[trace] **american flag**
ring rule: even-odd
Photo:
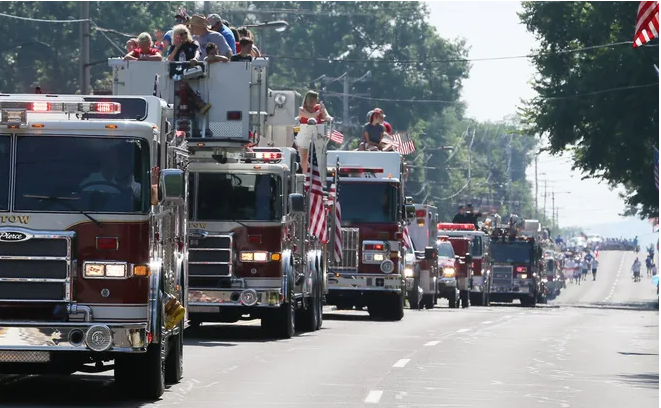
[[[401,154],[406,155],[413,153],[415,151],[415,147],[414,143],[412,139],[408,133],[394,133],[391,137],[395,145],[395,150]]]
[[[599,254],[599,245],[596,245],[595,250],[595,258],[598,258]]]
[[[411,246],[410,242],[410,238],[408,226],[407,225],[404,229],[403,234],[403,245],[404,249],[408,250]]]
[[[309,155],[308,177],[310,181],[309,196],[310,194],[309,207],[309,233],[324,243],[328,243],[327,221],[324,203],[323,186],[319,170],[315,149],[315,144],[312,143]]]
[[[328,138],[332,141],[338,144],[342,144],[343,142],[344,135],[340,132],[334,129],[331,132],[330,128],[327,133],[327,138]]]
[[[655,147],[654,150],[654,172],[655,184],[658,191],[659,189],[659,152]]]
[[[329,195],[333,199],[334,203],[334,218],[334,253],[335,261],[339,263],[342,259],[342,248],[341,225],[341,207],[337,192],[338,180],[338,172],[336,171],[335,179],[331,186]]]
[[[653,39],[658,37],[659,25],[659,1],[640,1],[636,21],[636,26],[633,44],[633,48],[639,47]]]

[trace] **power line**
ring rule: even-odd
[[[0,17],[4,17],[16,19],[26,21],[38,22],[49,23],[57,23],[61,24],[72,23],[78,23],[90,21],[92,20],[88,19],[80,19],[62,20],[40,19],[24,17],[13,15],[2,13],[0,13]]]

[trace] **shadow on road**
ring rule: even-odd
[[[623,302],[619,303],[603,302],[581,303],[575,303],[563,304],[560,306],[575,308],[597,309],[602,310],[621,310],[644,311],[657,311],[656,302],[648,301],[641,301],[637,302]]]
[[[619,354],[629,356],[657,356],[660,354],[656,353],[646,353],[628,352],[618,352]]]
[[[149,401],[137,401],[131,398],[126,392],[115,385],[112,375],[73,375],[71,376],[0,376],[0,407],[101,407],[134,408],[141,407],[149,403]]]
[[[229,325],[224,325],[208,323],[198,327],[191,327],[186,330],[184,340],[184,345],[211,347],[233,347],[238,345],[238,343],[264,343],[278,340],[268,336],[259,326]]]
[[[323,318],[330,321],[373,321],[377,320],[373,318],[366,314],[351,314],[351,311],[347,311],[347,314],[340,314],[336,313],[328,314],[324,313]]]
[[[620,381],[622,381],[634,386],[647,388],[658,389],[659,387],[659,373],[644,373],[642,374],[622,374],[618,376]]]

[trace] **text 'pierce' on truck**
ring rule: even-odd
[[[239,320],[260,319],[263,329],[276,338],[291,338],[296,330],[313,331],[321,328],[325,280],[325,244],[308,234],[311,222],[309,207],[310,195],[304,188],[305,176],[297,173],[297,151],[292,148],[296,98],[295,92],[270,90],[266,87],[268,59],[258,58],[251,62],[235,62],[189,67],[187,63],[140,62],[116,62],[117,93],[151,92],[149,84],[157,83],[154,91],[173,105],[176,130],[187,141],[191,154],[189,170],[189,253],[187,262],[189,319],[193,326],[206,322],[235,322]]]
[[[401,252],[404,224],[408,214],[413,217],[414,207],[405,205],[402,175],[403,165],[402,156],[396,152],[339,151],[334,150],[327,153],[329,164],[339,163],[338,191],[341,208],[341,228],[342,256],[340,261],[333,260],[329,263],[327,304],[343,309],[367,307],[371,317],[400,321],[404,316],[405,280],[403,273],[404,258]],[[328,182],[332,183],[334,174],[330,174]]]
[[[163,100],[152,96],[140,98],[109,98],[56,95],[1,95],[0,104],[0,373],[50,373],[67,375],[77,371],[96,372],[114,369],[116,381],[143,398],[156,399],[163,394],[166,382],[175,383],[182,378],[186,278],[184,273],[186,212],[184,167],[187,161],[186,149],[167,137],[165,129],[169,110]],[[114,359],[114,365],[103,364]]]

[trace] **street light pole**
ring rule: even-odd
[[[90,93],[91,85],[91,74],[89,62],[90,58],[90,1],[81,1],[80,5],[81,21],[80,26],[81,30],[80,57],[80,90],[82,95],[87,95]]]

